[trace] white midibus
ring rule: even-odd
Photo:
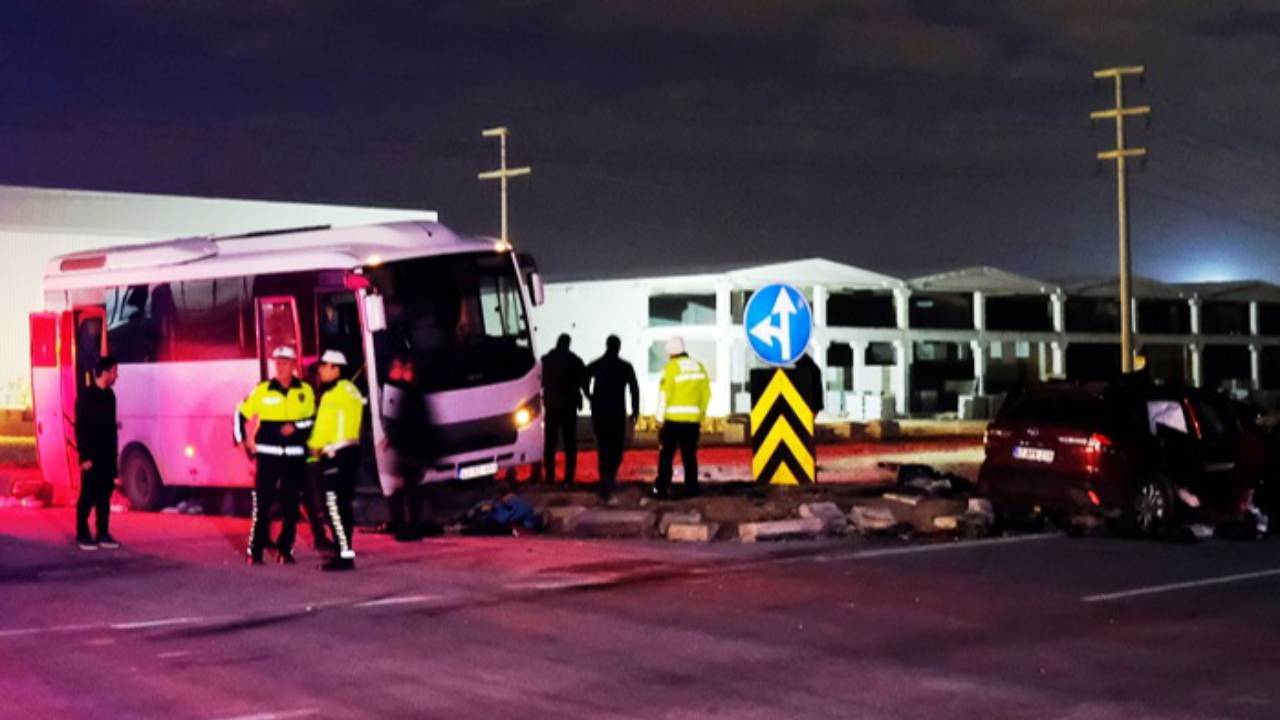
[[[529,305],[541,302],[542,284],[531,261],[495,240],[462,238],[437,223],[406,222],[335,229],[319,227],[224,237],[200,237],[74,253],[50,260],[44,278],[44,311],[31,316],[31,363],[39,465],[59,502],[72,497],[80,484],[74,432],[76,393],[90,381],[90,367],[105,352],[119,360],[120,483],[134,507],[162,508],[177,487],[251,487],[250,463],[233,444],[233,416],[242,397],[271,373],[269,354],[278,345],[294,345],[307,368],[325,348],[343,350],[369,403],[362,486],[390,488],[389,464],[382,441],[380,389],[393,353],[413,358],[431,426],[433,464],[425,481],[478,478],[539,460],[542,446],[540,379],[529,319]]]

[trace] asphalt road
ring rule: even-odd
[[[658,543],[555,540],[443,538],[399,546],[380,536],[358,535],[361,570],[336,577],[316,572],[305,552],[298,567],[245,568],[240,553],[246,522],[230,518],[122,515],[113,528],[127,548],[88,554],[72,548],[68,511],[0,510],[0,718],[536,718],[1280,718],[1280,542],[1185,545],[1041,536],[934,545],[855,541],[777,545],[674,546]]]

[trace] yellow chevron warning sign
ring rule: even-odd
[[[776,369],[773,373],[763,391],[754,402],[751,413],[751,423],[753,450],[753,476],[758,483],[791,485],[813,483],[816,476],[814,433],[814,412],[783,369]]]

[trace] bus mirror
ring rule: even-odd
[[[540,306],[544,304],[545,300],[545,290],[541,274],[535,271],[529,275],[530,294],[534,306]]]
[[[369,294],[364,299],[364,308],[366,328],[368,332],[377,332],[387,329],[386,313],[383,296],[375,294]]]

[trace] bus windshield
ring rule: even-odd
[[[412,356],[424,391],[443,391],[519,379],[534,367],[535,360],[516,270],[509,254],[475,253],[411,259],[368,269],[367,276],[384,298],[388,328],[375,334],[377,362],[383,381],[393,356],[400,354]]]

